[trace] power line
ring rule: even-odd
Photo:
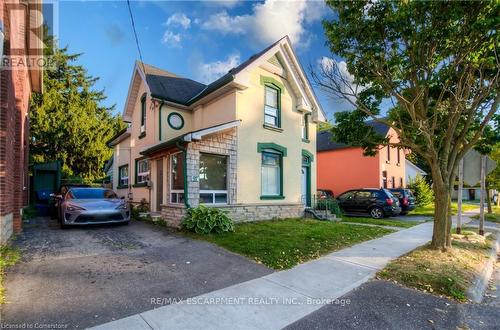
[[[131,8],[130,1],[131,0],[127,0],[127,4],[133,30],[136,44],[140,59],[143,71],[144,71],[144,74],[146,74],[146,72],[143,59],[142,54],[139,43],[138,36],[136,30],[135,24]]]

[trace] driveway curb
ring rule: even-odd
[[[489,259],[486,264],[481,273],[477,276],[472,285],[467,291],[467,295],[469,299],[476,303],[481,303],[484,297],[484,294],[493,273],[495,263],[497,259],[497,256],[500,251],[500,235],[497,235],[497,238],[491,250]]]

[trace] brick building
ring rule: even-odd
[[[21,215],[22,209],[28,203],[29,187],[28,164],[29,128],[28,114],[30,97],[32,92],[42,92],[42,71],[38,68],[27,68],[28,59],[38,56],[42,44],[39,38],[33,37],[34,29],[29,26],[39,26],[41,20],[40,9],[42,4],[9,0],[0,2],[0,23],[2,47],[2,62],[0,66],[0,244],[4,244],[12,234],[21,231],[22,227]]]

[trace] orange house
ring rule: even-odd
[[[331,131],[322,131],[317,133],[317,189],[331,189],[336,197],[347,190],[361,188],[376,188],[380,187],[391,188],[406,187],[405,162],[405,154],[403,149],[391,147],[381,147],[373,157],[363,155],[362,147],[353,147],[345,144],[333,142]],[[383,124],[375,122],[370,122],[377,133],[386,137],[390,137],[390,142],[398,142],[398,137],[393,129]]]

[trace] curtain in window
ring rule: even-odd
[[[280,156],[276,154],[268,153],[262,153],[262,166],[261,170],[262,190],[262,195],[266,196],[279,195],[280,193]]]

